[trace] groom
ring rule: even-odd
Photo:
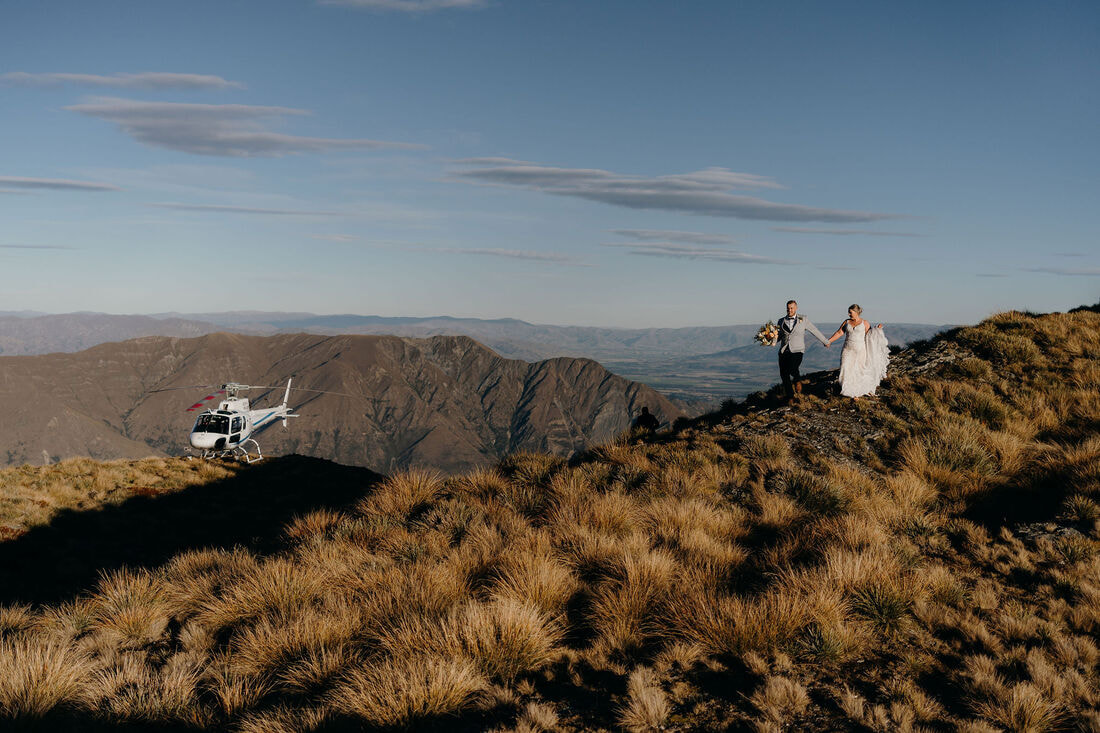
[[[808,329],[827,349],[830,345],[827,339],[808,318],[797,314],[797,301],[789,300],[786,305],[787,316],[778,321],[778,338],[779,352],[778,359],[780,374],[788,399],[793,399],[795,392],[795,386],[800,378],[799,368],[803,359],[806,346],[805,341],[805,334]],[[798,392],[802,386],[798,383]]]

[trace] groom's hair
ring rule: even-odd
[[[793,300],[788,300],[790,301],[787,301],[786,305],[794,304],[797,305],[797,301]]]

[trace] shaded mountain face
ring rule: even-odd
[[[219,333],[192,339],[153,337],[102,345],[78,353],[0,358],[0,391],[8,413],[0,428],[0,460],[9,465],[86,455],[101,459],[184,453],[194,415],[185,408],[208,393],[202,390],[152,391],[169,387],[234,381],[272,386],[270,390],[254,390],[248,394],[255,408],[280,402],[288,377],[299,387],[345,393],[354,397],[292,391],[290,404],[300,416],[286,429],[275,425],[256,436],[266,454],[300,453],[386,472],[408,466],[431,466],[450,472],[494,462],[512,452],[532,450],[568,456],[624,432],[644,404],[665,423],[680,415],[678,408],[654,390],[614,375],[592,360],[561,358],[534,363],[506,359],[468,337],[436,337],[422,340],[383,336],[324,336],[297,334],[264,337]]]

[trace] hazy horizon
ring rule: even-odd
[[[299,311],[263,311],[257,310],[194,312],[182,312],[178,311],[117,313],[85,310],[80,311],[50,312],[24,310],[20,311],[0,311],[0,317],[9,316],[25,318],[70,315],[95,315],[124,317],[130,316],[160,319],[174,318],[201,321],[203,316],[300,316],[306,319],[341,318],[375,318],[389,320],[435,320],[478,321],[488,323],[505,321],[516,322],[536,327],[567,328],[586,328],[608,330],[649,330],[654,329],[667,330],[758,326],[757,321],[733,321],[711,324],[686,324],[656,327],[646,326],[625,326],[598,324],[536,322],[507,316],[493,317],[461,316],[440,313],[424,316],[397,315],[387,316],[374,313],[319,313]],[[913,325],[960,326],[970,324],[958,323],[929,323],[914,321],[898,321],[898,324]],[[821,319],[822,324],[831,324],[831,320]],[[782,312],[767,320],[775,321]],[[261,319],[257,323],[269,322]]]

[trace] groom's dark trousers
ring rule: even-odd
[[[779,353],[778,359],[780,374],[788,398],[792,398],[794,393],[792,380],[797,382],[800,378],[799,368],[802,362],[804,354],[800,352],[793,352],[787,351]]]

